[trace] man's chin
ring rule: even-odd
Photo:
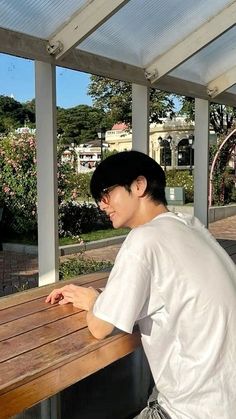
[[[116,222],[115,220],[113,221],[112,222],[113,228],[116,229],[117,229],[125,227],[121,224],[123,223]]]

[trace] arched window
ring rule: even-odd
[[[160,165],[163,166],[166,171],[166,166],[171,166],[172,163],[171,158],[171,146],[170,148],[172,138],[170,136],[166,139],[162,139],[162,137],[160,137],[159,136],[158,141],[160,145]]]
[[[192,147],[193,146],[189,144],[189,139],[187,138],[183,138],[178,144],[178,166],[189,166],[194,164],[194,151]]]

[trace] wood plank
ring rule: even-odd
[[[0,325],[29,315],[34,313],[43,312],[44,310],[48,310],[53,307],[51,305],[45,304],[45,299],[48,293],[42,297],[29,301],[25,301],[24,303],[12,306],[1,311],[0,321]],[[107,280],[103,278],[104,279],[99,279],[95,281],[88,282],[83,286],[93,286],[97,288],[104,286]],[[74,282],[77,286],[79,282]],[[38,289],[34,289],[36,294]],[[52,288],[53,289],[56,287]],[[60,288],[62,287],[57,287]]]
[[[29,331],[56,321],[57,320],[65,318],[75,313],[82,311],[71,304],[63,305],[61,306],[56,304],[50,307],[49,305],[49,310],[42,311],[38,313],[34,313],[30,316],[26,316],[23,318],[16,319],[8,323],[1,325],[0,330],[0,342],[3,340],[9,339],[15,336],[25,333]]]
[[[80,312],[63,319],[61,319],[36,329],[26,332],[23,337],[20,335],[14,337],[7,340],[2,341],[0,344],[0,364],[5,361],[17,356],[54,341],[77,331],[83,328],[87,327],[86,316],[86,311],[80,311]],[[0,366],[0,372],[1,370],[1,364]]]
[[[45,298],[41,298],[36,300],[26,302],[20,305],[11,307],[1,311],[0,321],[0,325],[5,324],[3,323],[8,323],[18,318],[22,318],[29,315],[34,313],[39,312],[46,310],[48,310],[53,306],[49,306],[45,304]]]
[[[91,352],[82,357],[78,357],[68,364],[64,364],[50,372],[34,379],[29,382],[12,389],[12,391],[0,395],[1,419],[6,419],[43,400],[57,393],[65,388],[105,367],[115,361],[134,351],[137,347],[141,346],[140,335],[137,330],[133,335],[121,334],[117,335],[116,339],[107,341],[107,339],[103,340],[104,344],[97,350]]]
[[[35,288],[4,297],[0,297],[0,310],[11,307],[26,302],[30,300],[35,300],[41,297],[46,297],[52,289],[61,287],[67,284],[74,283],[78,285],[85,285],[91,282],[96,281],[103,278],[107,279],[109,275],[109,272],[96,272],[89,274],[83,275],[70,279],[72,280],[61,281],[57,282],[57,283]]]
[[[82,357],[88,353],[95,350],[109,342],[117,339],[117,334],[112,335],[103,340],[98,340],[93,337],[87,328],[85,328],[40,347],[11,359],[0,364],[0,394],[4,393],[9,390],[30,381],[32,376],[37,377],[44,375],[56,368],[68,363],[79,357]],[[123,336],[125,333],[121,333]]]
[[[38,312],[34,312],[27,316],[14,319],[7,323],[1,324],[0,331],[0,342],[3,340],[12,338],[13,337],[29,331],[41,326],[48,324],[62,318],[69,316],[74,313],[81,311],[75,307],[71,304],[63,305],[61,306],[57,304],[53,305],[47,304],[45,302],[45,296],[43,300],[43,305],[47,306],[47,310],[40,311]],[[105,285],[106,280],[102,279],[95,282],[98,287],[101,287]],[[17,310],[17,306],[15,309]]]

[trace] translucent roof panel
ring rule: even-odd
[[[236,94],[236,85],[233,86],[233,87],[227,90],[227,92],[234,94]],[[236,104],[236,99],[235,102]]]
[[[229,69],[236,65],[236,46],[235,42],[236,36],[236,27],[234,27],[218,38],[214,41],[180,66],[170,73],[170,75],[176,77],[197,83],[206,84],[222,74]]]
[[[216,0],[212,1],[200,0],[164,0],[130,0],[129,2],[84,41],[79,45],[79,49],[103,56],[133,65],[144,67],[157,57],[184,38],[220,11],[226,6],[232,3],[234,0]]]
[[[0,26],[5,28],[44,39],[48,39],[55,31],[69,20],[74,13],[86,4],[86,0],[67,0],[69,1],[61,0],[0,0]]]
[[[236,0],[129,0],[120,8],[115,0],[106,0],[108,3],[97,0],[0,0],[0,52],[47,62],[53,62],[57,65],[91,73],[106,75],[112,78],[120,77],[140,84],[147,83],[143,69],[148,70],[152,69],[151,63],[155,61],[154,68],[162,65],[163,71],[158,72],[163,76],[159,82],[160,88],[183,94],[188,94],[190,89],[192,95],[208,98],[206,88],[207,84],[219,76],[225,74],[236,65],[236,31],[235,20]],[[182,49],[179,55],[172,54],[173,62],[165,62],[165,54],[186,38],[186,45],[191,34],[191,45],[185,49],[191,54],[195,54],[189,60]],[[81,25],[81,33],[72,30],[80,27],[82,16],[70,24],[72,18],[88,5],[91,13],[90,23],[95,26],[88,27]],[[201,38],[207,42],[207,38],[218,36],[215,40],[207,45],[200,51],[195,53],[198,43],[199,32]],[[58,47],[60,41],[63,49],[48,49],[47,41],[55,36],[54,43]],[[215,17],[220,13],[221,24],[218,32],[217,25],[210,24],[211,19]],[[232,94],[227,97],[222,95],[222,99],[233,103]],[[201,26],[209,22],[208,29],[201,30]],[[158,64],[158,58],[163,55],[162,64]],[[109,67],[109,59],[115,60],[117,64],[112,62]],[[111,15],[105,22],[106,12]],[[233,86],[228,92],[236,93]],[[97,9],[101,2],[104,8]],[[112,16],[112,5],[116,11]],[[186,61],[178,66],[181,59]],[[96,59],[96,55],[106,59]],[[128,65],[118,65],[119,61]],[[191,90],[187,82],[192,82]],[[72,51],[76,44],[77,51]],[[104,23],[99,26],[101,18]],[[12,32],[20,32],[20,36]],[[172,76],[166,78],[165,73]],[[132,66],[140,67],[135,70]],[[77,45],[80,39],[84,40]],[[159,85],[157,80],[154,85]],[[232,77],[232,71],[228,74]],[[222,34],[223,29],[227,31]],[[65,30],[61,31],[64,26]]]

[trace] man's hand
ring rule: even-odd
[[[90,286],[89,288],[73,285],[75,284],[70,284],[58,289],[54,289],[48,296],[45,301],[47,303],[52,303],[50,304],[58,303],[61,305],[71,303],[76,307],[87,311],[87,321],[88,327],[93,336],[98,339],[102,339],[113,332],[114,326],[110,323],[98,318],[94,316],[92,310],[95,302],[99,294],[100,293]]]
[[[76,307],[87,311],[91,310],[99,294],[100,293],[90,286],[89,288],[73,285],[75,284],[70,284],[58,289],[54,289],[48,296],[45,301],[52,304],[57,303],[61,305],[71,303]]]

